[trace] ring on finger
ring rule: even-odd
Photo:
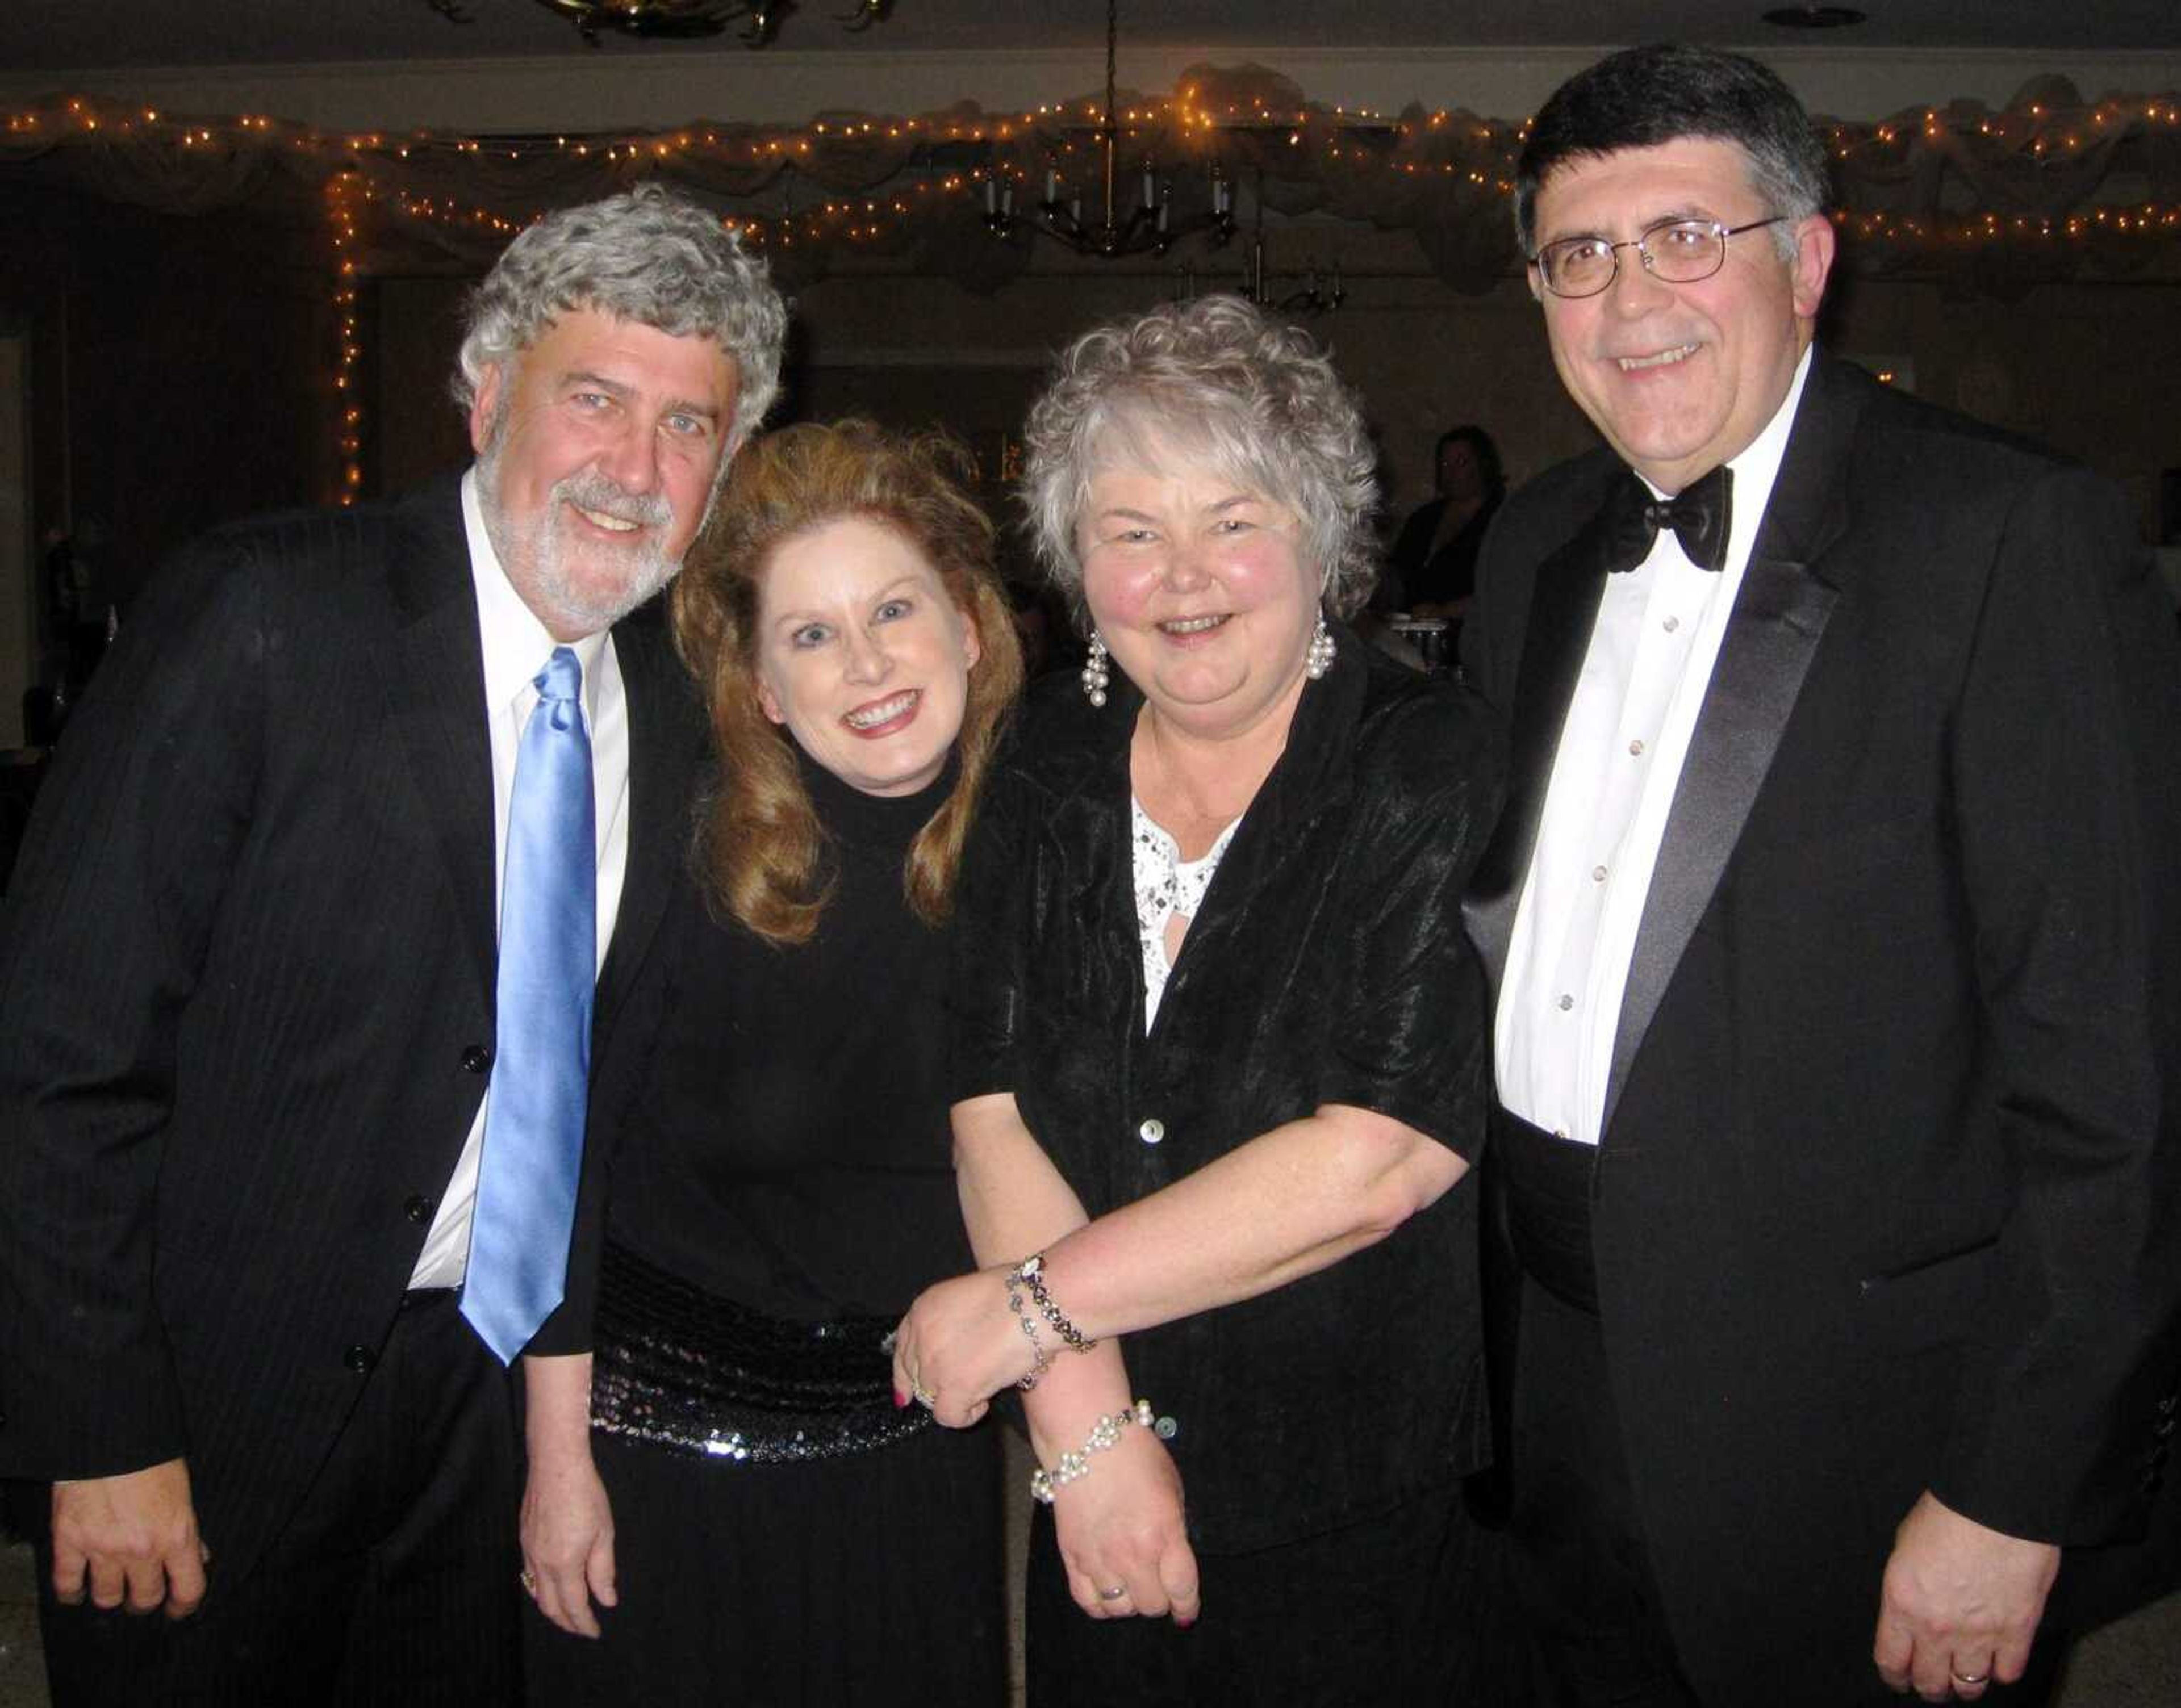
[[[538,1588],[537,1579],[533,1572],[526,1566],[519,1573],[519,1583],[526,1592],[534,1595]]]
[[[936,1404],[936,1395],[924,1387],[913,1378],[911,1385],[911,1394],[915,1402],[927,1410],[932,1409]]]
[[[1986,1683],[1990,1676],[1988,1672],[1965,1673],[1958,1671],[1950,1671],[1950,1676],[1956,1684],[1970,1687],[1979,1686]]]
[[[1125,1585],[1109,1587],[1099,1587],[1096,1591],[1098,1598],[1102,1602],[1112,1602],[1125,1598],[1129,1592]]]

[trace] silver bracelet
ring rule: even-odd
[[[1090,1468],[1090,1454],[1111,1449],[1120,1441],[1122,1430],[1130,1424],[1146,1428],[1152,1427],[1154,1413],[1150,1401],[1139,1397],[1129,1409],[1099,1416],[1092,1426],[1081,1452],[1063,1452],[1051,1471],[1040,1467],[1030,1473],[1030,1489],[1033,1498],[1041,1503],[1052,1505],[1057,1488],[1083,1477]]]
[[[1090,1352],[1099,1342],[1083,1335],[1060,1309],[1046,1287],[1043,1274],[1045,1258],[1041,1252],[1024,1259],[1009,1277],[1011,1285],[1018,1281],[1026,1288],[1045,1320],[1069,1349],[1079,1353]]]
[[[1023,1296],[1024,1279],[1020,1267],[1009,1272],[1005,1280],[1008,1303],[1032,1347],[1034,1361],[1032,1369],[1017,1380],[1018,1388],[1026,1392],[1035,1388],[1039,1379],[1052,1365],[1052,1357],[1040,1342],[1035,1320],[1025,1307]]]

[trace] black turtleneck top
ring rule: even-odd
[[[974,1267],[957,1201],[947,1116],[942,1014],[947,947],[908,908],[902,884],[907,848],[953,785],[954,769],[915,796],[886,798],[864,795],[805,758],[802,774],[828,834],[835,889],[812,941],[776,948],[733,922],[713,919],[698,879],[685,872],[661,926],[657,1012],[649,1059],[620,1102],[608,1216],[609,1237],[652,1264],[751,1309],[791,1320],[901,1313],[930,1281]]]

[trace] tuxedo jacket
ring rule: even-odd
[[[0,1475],[41,1479],[99,1476],[186,1456],[202,1532],[224,1574],[241,1577],[301,1498],[369,1379],[489,1080],[495,1033],[494,812],[478,621],[457,486],[450,480],[393,505],[241,524],[197,543],[154,580],[65,734],[0,921]],[[618,917],[595,1000],[594,1062],[611,1057],[619,1002],[646,950],[676,859],[703,727],[655,611],[615,630],[630,728],[630,846]]]
[[[1640,1522],[1683,1664],[1704,1700],[1737,1701],[1761,1678],[1772,1701],[1835,1704],[1867,1692],[1880,1578],[1896,1526],[1924,1488],[1979,1522],[2021,1537],[2087,1544],[2129,1534],[2162,1482],[2173,1398],[2175,989],[2181,966],[2181,677],[2173,623],[2118,493],[2045,453],[1900,395],[1819,352],[1813,365],[1675,795],[1629,971],[1592,1183],[1593,1234],[1610,1379]],[[1470,677],[1511,720],[1510,803],[1466,909],[1496,990],[1557,746],[1607,571],[1593,518],[1621,465],[1602,451],[1548,473],[1506,505],[1488,543],[1464,644]]]

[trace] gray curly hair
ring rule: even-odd
[[[1217,293],[1184,304],[1168,304],[1084,333],[1060,356],[1055,380],[1031,410],[1026,430],[1028,455],[1023,496],[1033,541],[1051,579],[1084,620],[1083,572],[1076,532],[1094,474],[1123,454],[1149,461],[1161,450],[1198,458],[1244,489],[1293,510],[1300,520],[1304,559],[1318,570],[1322,602],[1341,616],[1361,608],[1377,578],[1377,546],[1369,524],[1378,499],[1374,455],[1359,407],[1315,342],[1299,329],[1276,322],[1240,297]]]
[[[787,311],[761,260],[744,253],[737,237],[694,201],[649,184],[599,201],[554,212],[514,240],[469,299],[453,392],[465,412],[472,407],[487,372],[530,346],[565,312],[589,308],[677,337],[701,335],[715,340],[734,362],[738,390],[726,445],[730,455],[759,422],[777,395]]]

